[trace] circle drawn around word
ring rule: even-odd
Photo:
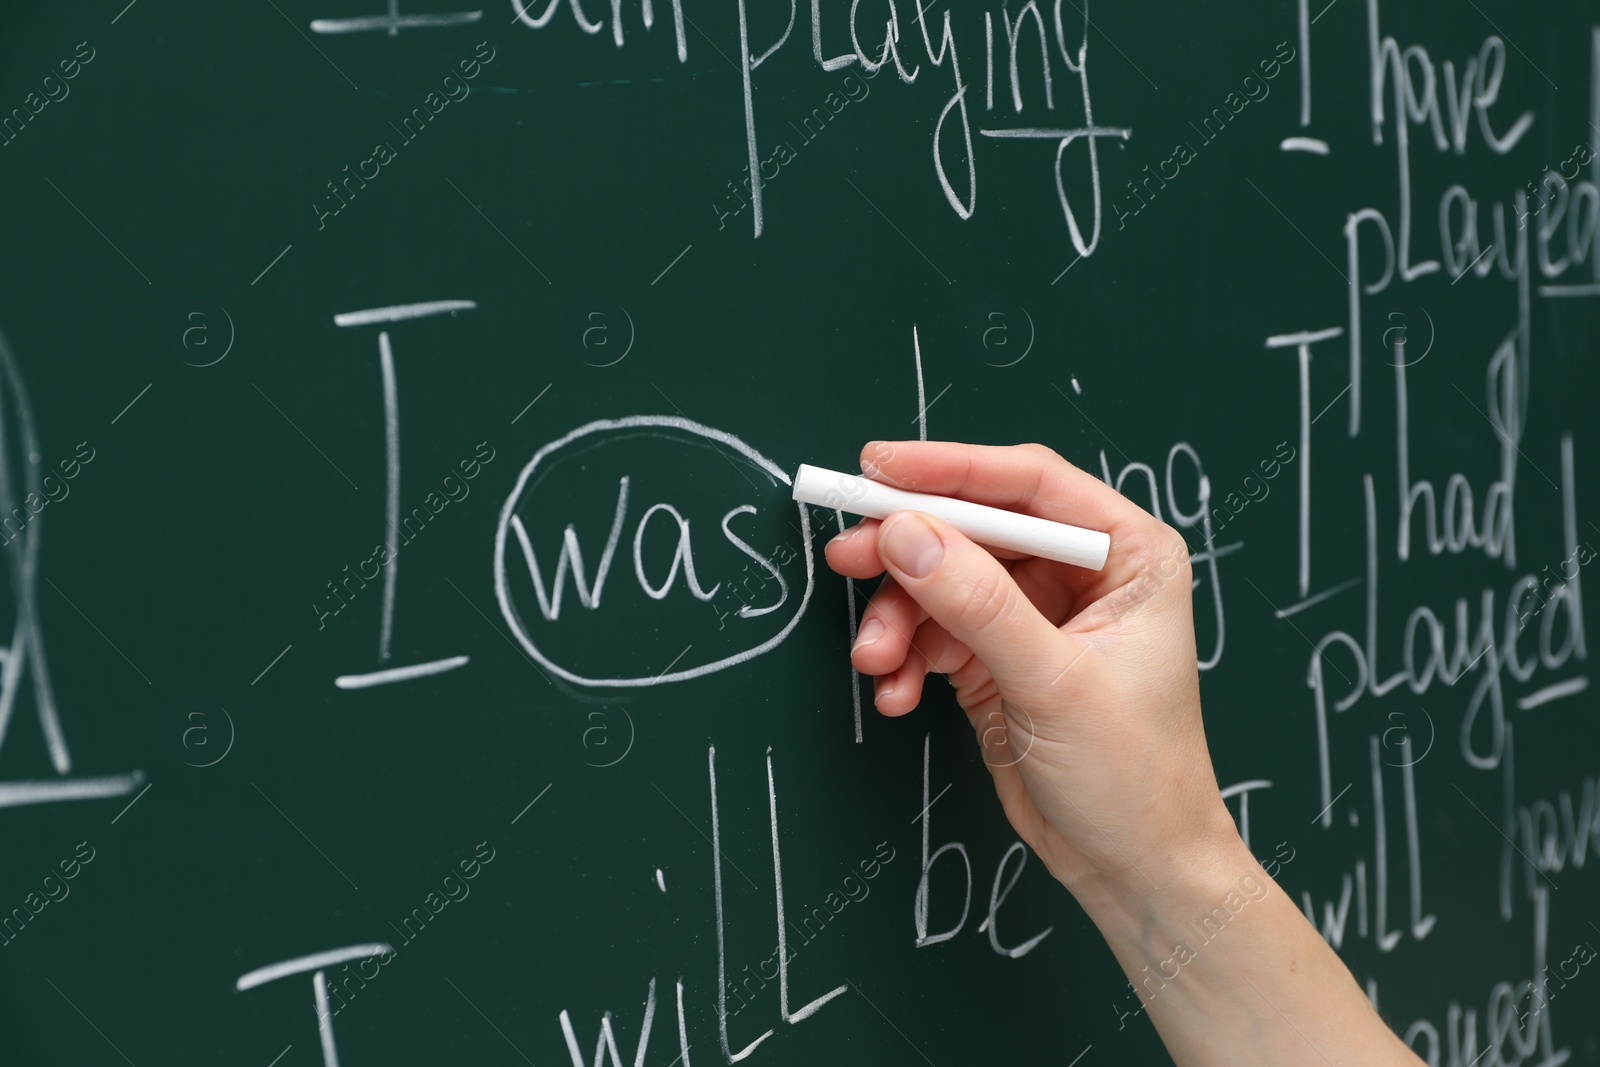
[[[558,664],[541,650],[531,636],[509,593],[507,566],[508,538],[512,518],[535,474],[565,447],[592,435],[641,429],[673,430],[692,435],[737,452],[781,486],[792,486],[792,477],[778,465],[733,435],[679,416],[645,415],[592,421],[541,447],[524,467],[501,510],[495,534],[493,564],[495,595],[504,619],[523,650],[543,668],[568,681],[585,686],[615,688],[640,687],[698,678],[754,658],[780,645],[797,626],[808,605],[815,586],[815,561],[811,551],[802,551],[806,581],[798,605],[780,630],[754,647],[741,650],[717,660],[647,676],[611,678],[587,677]],[[801,544],[811,544],[810,515],[804,506],[796,506]]]

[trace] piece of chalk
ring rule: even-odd
[[[953,498],[903,490],[867,478],[802,464],[795,475],[792,494],[794,501],[840,510],[865,517],[882,519],[900,510],[914,510],[938,517],[982,545],[1011,550],[1095,570],[1104,569],[1110,546],[1109,534]]]

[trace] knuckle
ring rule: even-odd
[[[1062,461],[1061,455],[1050,447],[1038,442],[1029,442],[1018,446],[1020,448],[1032,454],[1039,459],[1051,462]]]
[[[1192,572],[1190,552],[1186,539],[1176,530],[1166,523],[1161,523],[1154,537],[1153,556],[1147,562],[1154,567],[1157,579],[1187,578]]]
[[[1014,588],[998,568],[982,568],[965,578],[965,586],[958,610],[963,627],[973,633],[980,633],[1004,624],[1014,610]]]

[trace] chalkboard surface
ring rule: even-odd
[[[1,63],[0,514],[11,637],[0,653],[0,1051],[4,1064],[905,1064],[1170,1062],[1096,930],[1005,824],[972,731],[941,682],[914,716],[879,719],[846,654],[868,594],[820,562],[839,515],[791,503],[786,482],[801,461],[852,470],[863,441],[917,437],[1048,444],[1179,528],[1193,548],[1203,693],[1219,781],[1253,849],[1346,959],[1383,1014],[1432,1065],[1597,1063],[1599,768],[1583,596],[1595,552],[1600,14],[1576,0],[1125,5],[542,0],[443,11],[417,0],[282,0],[229,4],[97,1],[7,10]]]

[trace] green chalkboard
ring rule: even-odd
[[[0,1061],[9,1064],[717,1064],[1169,1063],[1098,932],[1006,826],[971,728],[939,681],[915,715],[881,719],[846,653],[870,588],[841,580],[820,559],[840,516],[790,502],[787,480],[802,461],[851,471],[864,441],[915,438],[1047,443],[1177,527],[1192,546],[1202,688],[1218,780],[1253,849],[1337,947],[1387,1019],[1433,1065],[1597,1063],[1599,979],[1577,963],[1596,930],[1599,763],[1583,595],[1595,549],[1600,19],[1592,3],[1144,4],[533,0],[460,9],[412,0],[279,0],[242,4],[100,1],[7,10],[0,68],[0,538],[6,551],[0,679]]]

